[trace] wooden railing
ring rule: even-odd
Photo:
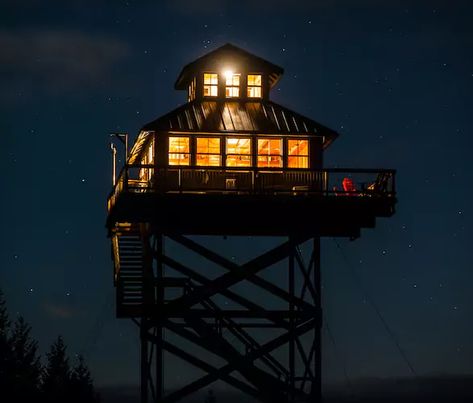
[[[138,194],[143,193],[224,193],[247,194],[285,194],[298,195],[307,194],[325,196],[390,197],[395,197],[395,170],[385,169],[349,169],[335,168],[319,170],[283,169],[269,169],[261,170],[234,168],[223,169],[219,168],[171,167],[164,169],[159,169],[152,165],[135,165],[128,165],[122,169],[115,186],[108,199],[108,210],[112,208],[119,196],[124,193]]]

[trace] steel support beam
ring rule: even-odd
[[[321,351],[320,240],[316,239],[310,241],[311,255],[307,266],[299,247],[303,242],[307,246],[306,238],[290,237],[284,242],[242,265],[238,265],[191,239],[178,235],[166,235],[181,247],[219,266],[225,272],[213,279],[206,277],[202,268],[190,268],[167,254],[164,247],[165,235],[149,231],[143,233],[143,252],[146,265],[143,288],[146,294],[141,321],[135,321],[140,327],[141,349],[141,403],[149,403],[150,398],[157,403],[174,403],[200,390],[218,379],[265,403],[321,402]],[[163,354],[164,350],[203,371],[206,375],[172,392],[166,391],[164,378],[165,368]],[[248,281],[270,295],[276,301],[283,302],[287,308],[274,310],[267,309],[231,288],[243,281]],[[213,355],[220,357],[226,364],[218,368],[206,362],[205,358],[175,343],[165,339],[165,330],[173,333]],[[261,277],[257,274],[278,262],[287,261],[287,284],[277,284]],[[228,309],[217,302],[216,296],[223,296],[241,307]],[[182,295],[166,300],[166,287],[182,290]],[[287,362],[279,361],[274,353],[282,347],[287,348]],[[254,329],[259,329],[257,334],[267,333],[269,340],[259,343],[260,337],[253,337]],[[166,277],[165,267],[172,269],[184,277]],[[300,336],[314,333],[309,345]],[[283,332],[276,337],[271,337],[272,328]],[[245,382],[234,376],[232,372],[238,372]]]

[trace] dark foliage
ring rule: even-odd
[[[71,375],[70,383],[71,383],[70,387],[72,398],[70,401],[73,403],[80,403],[87,402],[94,403],[99,401],[99,399],[95,392],[91,375],[89,370],[85,363],[83,356],[79,355],[77,359],[77,365],[73,369]]]
[[[38,355],[38,349],[37,342],[31,338],[31,328],[21,316],[15,322],[12,331],[11,342],[13,361],[13,366],[12,370],[14,375],[10,385],[12,391],[12,395],[17,399],[21,401],[30,401],[38,395],[40,381],[41,369],[40,359]]]
[[[9,335],[10,323],[3,294],[0,290],[0,390],[5,392],[3,394],[8,394],[11,383],[12,385],[13,352]]]
[[[5,403],[41,402],[48,403],[70,402],[75,403],[97,403],[99,400],[95,392],[91,375],[82,356],[78,357],[76,365],[71,369],[66,352],[66,346],[61,336],[54,342],[46,355],[47,361],[46,366],[42,368],[38,350],[38,344],[31,336],[31,328],[21,316],[12,325],[7,311],[6,304],[3,294],[0,289],[0,402]]]
[[[47,358],[47,363],[43,373],[42,386],[43,397],[45,401],[52,403],[60,403],[68,400],[70,383],[71,371],[68,358],[66,354],[66,347],[61,336],[52,344],[49,352],[46,354]]]

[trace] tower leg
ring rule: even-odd
[[[322,342],[321,338],[322,322],[322,309],[321,286],[321,271],[320,254],[321,250],[320,245],[320,237],[313,238],[313,282],[315,286],[316,299],[315,304],[320,309],[320,320],[315,322],[314,329],[314,338],[313,342],[314,354],[314,372],[315,378],[312,384],[312,394],[314,402],[322,402],[322,364]]]
[[[289,328],[288,330],[290,334],[289,341],[289,382],[290,390],[288,398],[288,402],[293,402],[295,397],[294,395],[295,385],[295,320],[294,316],[295,312],[294,298],[295,288],[295,267],[294,263],[296,246],[290,236],[289,241],[291,244],[291,251],[289,255],[288,274],[288,289],[290,298],[289,299],[289,311],[290,315],[289,320]]]
[[[158,315],[156,326],[156,361],[155,365],[156,387],[156,403],[161,403],[163,396],[164,371],[163,352],[164,332],[162,319]],[[156,234],[156,244],[155,248],[156,264],[156,268],[157,294],[156,299],[158,303],[158,312],[162,312],[164,303],[164,289],[163,285],[164,269],[163,265],[164,237],[162,234]]]
[[[143,317],[140,324],[141,356],[141,364],[140,379],[141,386],[140,403],[148,403],[148,388],[149,376],[148,353],[147,326],[147,320]]]

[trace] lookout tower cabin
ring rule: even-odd
[[[321,402],[321,303],[320,238],[325,236],[358,238],[362,228],[374,227],[376,218],[392,216],[396,201],[393,169],[324,169],[324,152],[339,135],[333,130],[270,100],[271,91],[283,74],[282,68],[232,45],[227,44],[185,66],[177,78],[175,89],[187,92],[187,102],[169,113],[145,125],[138,134],[108,197],[107,229],[112,242],[117,316],[132,319],[140,327],[141,349],[141,403],[147,403],[150,394],[155,402],[174,403],[220,379],[264,403]],[[240,235],[283,237],[282,243],[241,264],[212,249],[214,242],[200,243],[199,235],[212,236]],[[206,375],[177,389],[166,389],[164,350],[202,370]],[[166,337],[168,331],[222,360],[222,366],[215,366],[196,350],[177,343],[174,337]],[[258,273],[276,264],[282,276],[263,277]],[[259,292],[241,291],[240,283],[254,285]],[[244,259],[246,238],[240,238],[238,243]],[[181,260],[186,256],[198,257],[188,264]],[[285,350],[288,354],[285,363],[279,360]],[[224,273],[214,277],[212,267]],[[300,245],[307,252],[302,257]]]
[[[293,232],[305,232],[322,236],[344,236],[357,237],[361,227],[372,227],[376,216],[390,216],[394,210],[394,172],[389,170],[323,169],[323,152],[339,136],[335,131],[270,100],[270,93],[283,74],[283,68],[228,43],[185,66],[176,80],[175,89],[187,92],[187,103],[145,125],[141,130],[129,154],[108,201],[108,227],[111,233],[123,222],[151,222],[164,232],[177,231],[184,234],[269,235],[286,235]]]

